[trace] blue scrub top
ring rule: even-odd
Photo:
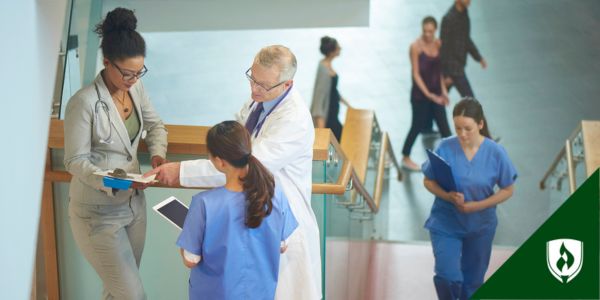
[[[503,147],[492,140],[485,138],[472,160],[468,161],[460,145],[458,138],[454,136],[442,140],[435,152],[445,160],[451,167],[458,191],[464,194],[465,201],[481,201],[494,194],[494,189],[496,185],[500,188],[505,188],[511,185],[516,181],[517,173],[515,168]],[[497,225],[496,207],[495,206],[476,212],[466,214],[462,213],[451,203],[436,196],[430,215],[424,227],[435,232],[461,236],[479,231]],[[426,178],[436,180],[431,164],[427,160],[421,167]]]
[[[189,284],[189,299],[273,299],[278,277],[281,241],[286,240],[298,225],[291,211],[286,197],[280,189],[276,187],[273,199],[273,208],[271,214],[264,219],[258,228],[249,228],[245,226],[246,200],[244,192],[234,192],[222,187],[203,192],[194,196],[181,233],[177,241],[177,245],[191,253],[199,255],[203,258],[198,265],[191,270]]]

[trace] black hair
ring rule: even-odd
[[[471,118],[478,124],[483,120],[483,128],[479,131],[481,135],[491,139],[491,136],[488,127],[488,123],[486,119],[481,105],[478,100],[472,97],[465,97],[460,101],[456,104],[453,110],[453,117],[462,116]]]
[[[432,16],[426,16],[422,21],[422,26],[429,23],[433,24],[436,29],[437,29],[437,23],[436,19]]]
[[[206,139],[208,151],[211,155],[226,161],[234,167],[239,169],[248,167],[248,172],[244,177],[239,179],[243,182],[243,190],[246,196],[246,214],[245,223],[248,228],[255,228],[259,227],[263,219],[271,213],[273,206],[272,201],[275,185],[273,176],[259,160],[251,154],[251,138],[245,127],[235,121],[224,121],[214,126],[208,131]]]
[[[136,31],[137,21],[133,11],[128,9],[119,7],[109,12],[103,21],[96,25],[95,31],[102,39],[100,47],[105,58],[111,61],[121,60],[138,56],[146,57],[146,45],[142,36]]]
[[[338,46],[338,43],[336,39],[328,36],[325,36],[321,38],[320,51],[323,55],[327,56],[330,54],[335,51]]]

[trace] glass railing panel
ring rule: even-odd
[[[584,150],[583,139],[583,135],[581,131],[579,131],[571,143],[572,147],[573,158],[574,164],[574,171],[576,187],[577,189],[587,178],[587,172],[585,164],[585,156],[586,154]]]
[[[145,190],[147,211],[147,232],[145,246],[140,271],[146,292],[150,299],[187,299],[189,271],[181,262],[179,251],[175,243],[180,231],[153,211],[151,207],[170,196],[174,196],[189,206],[193,195],[202,190],[190,189],[150,188]],[[68,183],[54,183],[54,197],[58,255],[61,295],[62,299],[86,299],[93,295],[102,295],[102,285],[96,274],[79,250],[74,242],[69,223],[68,212]],[[55,150],[52,155],[54,170],[63,170],[63,151]],[[149,154],[139,154],[142,172],[151,170]],[[169,160],[176,161],[198,158],[200,156],[182,155],[167,155]],[[168,274],[168,276],[157,276],[157,274]]]
[[[547,190],[549,190],[550,199],[549,206],[549,215],[551,214],[559,208],[569,196],[569,183],[567,167],[567,158],[563,155],[554,170],[546,181],[545,188]]]
[[[373,120],[373,124],[369,149],[367,168],[364,181],[364,185],[369,194],[373,197],[375,194],[376,183],[378,174],[377,173],[378,165],[380,157],[381,147],[383,146],[381,142],[383,133],[380,128],[375,115],[374,115]]]
[[[61,46],[61,49],[64,54],[61,67],[62,74],[61,90],[58,96],[60,101],[59,118],[63,119],[66,105],[71,96],[75,94],[81,87],[92,82],[97,73],[97,67],[99,63],[99,38],[93,31],[95,26],[102,18],[102,11],[103,1],[83,0],[78,0],[69,2],[70,10],[67,15],[65,30]]]
[[[311,206],[315,214],[319,230],[319,236],[321,260],[322,292],[324,293],[326,288],[325,284],[326,272],[326,253],[327,217],[326,219],[327,211],[327,200],[326,195],[320,194],[311,194]],[[322,183],[326,182],[327,170],[325,161],[313,161],[312,180],[313,183]]]

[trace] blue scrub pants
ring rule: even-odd
[[[488,267],[491,253],[492,242],[495,234],[496,227],[492,226],[475,233],[470,233],[463,236],[455,236],[432,231],[430,233],[435,260],[435,275],[433,279],[437,294],[440,300],[444,300],[469,299],[474,293],[483,283],[485,273]]]

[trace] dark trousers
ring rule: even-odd
[[[418,135],[425,127],[430,120],[429,116],[433,116],[443,138],[451,135],[451,134],[446,116],[446,112],[445,107],[428,100],[421,100],[419,101],[411,101],[412,111],[412,120],[411,127],[405,141],[402,152],[404,156],[409,156],[413,145]]]
[[[326,128],[330,128],[334,135],[338,141],[339,143],[341,140],[341,136],[343,127],[339,120],[337,119],[337,115],[335,116],[329,116],[326,122]]]
[[[452,84],[450,84],[447,88],[449,92],[452,87],[455,87],[459,93],[462,98],[467,97],[475,97],[468,79],[464,73],[461,75],[452,75],[448,76],[452,79]]]

